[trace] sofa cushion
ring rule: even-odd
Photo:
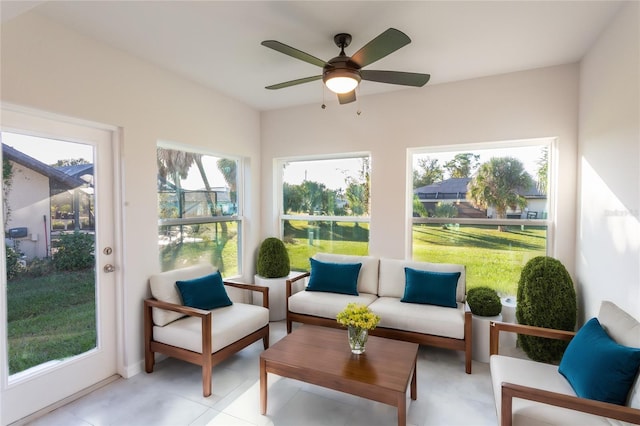
[[[175,282],[178,288],[184,305],[200,309],[208,310],[231,305],[232,303],[226,292],[220,272],[216,271],[215,273],[188,280],[180,280]]]
[[[464,303],[466,290],[466,277],[464,265],[455,264],[433,263],[381,258],[380,261],[380,270],[378,295],[385,297],[395,297],[399,299],[403,297],[405,289],[405,266],[417,270],[439,272],[460,272],[456,293],[456,301],[459,303]]]
[[[311,271],[308,284],[306,290],[311,291],[328,292],[352,295],[358,295],[357,286],[359,273],[362,263],[345,263],[323,262],[312,258],[310,259],[311,267]]]
[[[376,294],[378,290],[378,281],[379,259],[371,256],[361,256],[326,253],[316,253],[313,258],[323,262],[344,263],[360,263],[362,264],[358,278],[357,291],[366,293]]]
[[[558,370],[570,383],[578,396],[585,398],[622,405],[626,402],[629,391],[640,366],[640,350],[620,345],[610,338],[600,324],[597,318],[593,318],[580,328],[576,335],[570,342],[563,356]]]
[[[289,311],[291,312],[310,315],[325,318],[335,319],[337,314],[345,308],[348,303],[355,303],[369,305],[378,297],[374,294],[360,292],[358,296],[333,293],[301,291],[291,296],[288,301]]]
[[[172,270],[152,275],[149,280],[151,295],[156,299],[160,301],[181,305],[182,300],[176,285],[176,281],[183,280],[188,280],[210,274],[217,271],[211,264],[206,263],[199,264],[179,269]],[[153,308],[152,312],[154,325],[163,326],[183,317],[183,314],[156,308]]]
[[[457,283],[460,276],[460,272],[450,273],[414,270],[416,269],[405,267],[405,291],[401,302],[409,303],[428,304],[456,308],[456,293]]]
[[[389,328],[458,339],[464,339],[464,304],[460,303],[456,309],[432,305],[402,303],[399,298],[389,297],[380,297],[369,305],[370,309],[381,318],[378,327]]]
[[[565,378],[557,372],[557,366],[503,355],[493,355],[490,359],[491,377],[497,413],[500,417],[501,409],[501,386],[503,382],[511,383],[568,395],[575,396],[575,392]],[[513,424],[518,426],[527,425],[612,425],[614,421],[580,412],[518,398],[514,398],[512,402]]]
[[[212,310],[212,354],[217,351],[263,327],[269,323],[269,310],[261,306],[239,303],[235,303],[232,305]],[[184,348],[198,353],[202,352],[201,318],[196,317],[186,317],[162,327],[154,326],[153,334],[154,340],[167,344]]]
[[[601,325],[613,340],[622,345],[640,349],[640,322],[613,303],[609,301],[603,301],[599,310],[598,319]],[[634,408],[640,409],[640,371],[629,394],[627,405]]]

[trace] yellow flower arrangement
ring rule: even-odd
[[[365,305],[354,303],[349,303],[344,310],[339,313],[336,317],[338,323],[344,326],[349,326],[361,329],[371,330],[375,328],[380,321],[380,317],[374,313]]]

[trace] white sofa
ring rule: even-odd
[[[499,332],[511,332],[567,340],[571,340],[577,333],[520,325],[494,322],[491,327],[490,345],[491,349],[490,367],[497,414],[500,425],[603,425],[640,424],[640,379],[637,372],[625,406],[578,397],[571,384],[559,371],[559,366],[499,354]],[[603,301],[597,319],[611,339],[621,345],[634,348],[640,348],[640,323],[613,303]]]
[[[380,323],[370,334],[379,336],[461,351],[465,351],[465,371],[471,374],[472,346],[472,315],[465,302],[466,286],[465,265],[420,262],[380,258],[369,256],[360,256],[317,253],[313,258],[322,262],[339,263],[361,263],[357,285],[358,295],[351,295],[312,291],[304,291],[310,272],[286,281],[287,333],[291,332],[293,322],[340,328],[335,316],[349,303],[359,303],[369,306],[371,310],[381,317]],[[405,267],[423,271],[442,272],[460,272],[456,290],[456,308],[401,302],[405,289]]]

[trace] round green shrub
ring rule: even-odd
[[[290,272],[290,261],[288,253],[284,244],[280,239],[273,237],[264,239],[259,249],[257,263],[257,274],[266,278],[278,278],[288,276]]]
[[[568,272],[561,262],[556,259],[546,256],[540,256],[532,259],[524,266],[518,285],[517,294],[516,319],[521,324],[562,330],[575,331],[577,312],[577,304],[576,295],[572,280]],[[518,344],[531,359],[542,362],[551,363],[559,362],[568,344],[564,341],[524,335],[518,335]]]
[[[501,301],[496,291],[488,287],[477,287],[469,289],[467,293],[467,302],[473,314],[479,316],[491,317],[499,315],[501,313],[502,305]]]

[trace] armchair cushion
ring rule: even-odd
[[[460,276],[460,272],[438,272],[417,270],[405,267],[405,292],[401,302],[409,303],[428,304],[446,307],[456,308],[456,292],[458,280]]]
[[[176,281],[197,278],[217,271],[211,264],[205,263],[195,265],[174,270],[164,272],[151,276],[149,280],[151,295],[157,300],[178,305],[182,304],[181,296],[176,285]],[[162,309],[153,308],[153,323],[159,326],[163,326],[183,317],[183,314]]]
[[[359,272],[362,265],[361,263],[336,263],[324,262],[311,258],[311,272],[308,285],[306,290],[344,294],[358,296],[357,288]]]
[[[609,337],[596,318],[591,318],[578,332],[569,344],[564,354],[559,367],[559,371],[569,382],[579,397],[624,405],[640,366],[640,349],[627,347],[619,344]]]
[[[227,294],[224,286],[220,272],[216,271],[215,273],[188,280],[180,280],[175,282],[180,292],[184,305],[205,310],[211,310],[217,308],[231,305],[232,303]]]

